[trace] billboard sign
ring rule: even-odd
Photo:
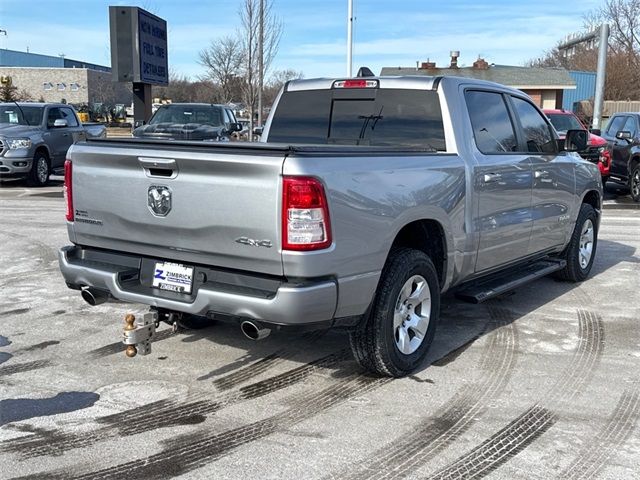
[[[138,7],[119,7],[109,6],[110,22],[112,70],[114,81],[167,85],[168,77],[167,25],[166,21]]]

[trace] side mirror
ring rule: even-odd
[[[253,130],[253,134],[256,135],[262,135],[263,131],[263,127],[255,127]]]
[[[142,126],[145,125],[145,121],[141,120],[138,120],[134,122],[134,128],[137,128]]]
[[[53,127],[56,128],[60,128],[67,127],[68,125],[68,123],[66,119],[55,119]]]
[[[588,140],[588,134],[587,130],[568,130],[565,137],[564,146],[564,150],[570,152],[578,152],[583,151],[587,148]]]
[[[616,134],[616,138],[618,139],[625,140],[631,140],[632,136],[630,131],[618,131]]]
[[[238,132],[242,131],[243,128],[241,123],[231,123],[229,128],[229,132],[233,133],[234,132]]]
[[[600,129],[594,128],[596,129],[591,129],[590,132],[595,135],[600,136],[601,136],[601,129]]]

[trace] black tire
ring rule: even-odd
[[[555,274],[556,278],[567,281],[578,282],[585,280],[588,276],[593,264],[595,257],[597,244],[598,226],[598,219],[594,208],[588,204],[582,204],[580,210],[569,244],[563,252],[560,257],[566,261],[566,267]],[[583,230],[588,226],[589,221],[593,232],[593,238],[590,256],[586,263],[581,263],[581,247]]]
[[[398,377],[404,376],[414,370],[424,358],[433,340],[439,316],[440,300],[440,289],[436,270],[430,258],[421,251],[405,248],[393,249],[383,269],[374,301],[369,312],[358,327],[350,332],[350,343],[356,361],[366,370],[383,376]],[[421,342],[413,352],[408,354],[402,353],[397,344],[398,329],[394,329],[394,315],[400,299],[401,291],[405,284],[411,285],[410,279],[417,277],[424,279],[429,290],[430,300],[430,311],[428,325]],[[417,336],[413,330],[414,337],[407,336],[410,342]]]
[[[637,162],[633,167],[630,173],[629,181],[630,193],[631,198],[636,202],[640,202],[640,162]]]
[[[50,160],[45,152],[39,151],[34,155],[31,169],[27,177],[27,185],[31,187],[42,187],[47,185],[51,172]],[[46,164],[46,170],[44,169]]]

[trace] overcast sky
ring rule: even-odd
[[[481,54],[489,63],[519,65],[551,48],[566,34],[580,30],[584,13],[600,5],[601,1],[581,0],[493,1],[354,0],[354,72],[360,65],[368,66],[377,74],[383,66],[415,66],[416,62],[429,59],[443,66],[448,64],[449,50],[460,50],[460,64],[469,65]],[[97,0],[0,0],[0,29],[7,31],[7,35],[0,35],[0,48],[52,55],[64,54],[69,58],[110,66],[108,5],[138,5],[168,21],[169,65],[173,71],[195,78],[205,72],[197,62],[199,51],[217,37],[235,32],[239,23],[238,10],[241,0],[151,0],[122,2]],[[307,78],[319,76],[344,76],[346,71],[346,34],[347,0],[273,0],[275,13],[284,22],[284,30],[274,68],[302,71]]]

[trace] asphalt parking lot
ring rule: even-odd
[[[317,332],[297,335],[277,332],[258,344],[244,338],[236,325],[199,321],[175,335],[166,325],[159,330],[151,355],[127,359],[119,342],[125,313],[143,314],[143,306],[122,304],[87,305],[77,292],[67,289],[58,271],[56,250],[67,243],[61,183],[59,178],[43,189],[28,189],[17,182],[0,186],[0,478],[61,479],[136,478],[315,479],[466,478],[527,479],[640,478],[640,211],[621,189],[608,188],[596,259],[590,280],[576,286],[546,278],[483,305],[469,305],[447,295],[443,302],[442,320],[427,362],[412,376],[397,380],[373,378],[360,373],[349,353],[347,336],[339,332]]]

